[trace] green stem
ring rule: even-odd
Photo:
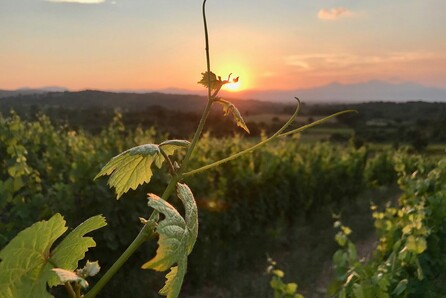
[[[211,92],[210,60],[209,47],[209,41],[205,9],[206,0],[204,0],[202,9],[203,11],[203,18],[205,35],[206,55],[208,78],[208,101],[201,118],[198,126],[191,143],[183,160],[183,164],[178,175],[172,177],[162,196],[162,199],[167,200],[174,190],[177,183],[181,178],[181,172],[187,168],[189,161],[201,135],[203,129],[213,103],[213,98]],[[158,211],[153,211],[148,221],[137,236],[126,250],[90,291],[85,296],[85,298],[90,298],[95,297],[136,250],[148,239],[154,234],[153,231],[155,227],[155,222],[153,221],[158,215]],[[168,166],[172,168],[172,164]]]
[[[64,285],[70,297],[71,298],[76,298],[76,293],[74,291],[70,282],[65,282]]]
[[[359,113],[355,110],[344,110],[318,120],[311,123],[298,128],[282,134],[279,137],[286,136],[301,132],[304,130],[320,124],[328,120],[341,115],[354,112],[355,113]]]
[[[130,245],[112,266],[104,275],[98,282],[84,297],[87,298],[95,297],[109,281],[129,258],[136,250],[138,248],[148,239],[153,235],[153,230],[155,227],[155,222],[149,221],[142,229],[138,235]]]
[[[199,123],[187,152],[183,161],[182,166],[180,170],[180,173],[187,169],[190,159],[195,148],[201,135],[203,129],[213,103],[213,100],[211,92],[211,73],[209,47],[209,40],[207,24],[206,17],[205,5],[207,0],[203,0],[202,11],[203,19],[205,38],[205,47],[207,67],[208,81],[208,101]]]
[[[269,138],[249,148],[228,157],[210,164],[194,170],[182,174],[182,177],[185,177],[193,175],[202,171],[208,170],[221,164],[230,161],[250,152],[257,149],[281,135],[281,134],[295,119],[300,111],[301,106],[300,101],[297,97],[298,104],[294,113],[288,121],[274,134]]]
[[[98,282],[84,297],[89,298],[95,297],[109,281],[136,250],[147,240],[154,236],[155,221],[151,220],[158,215],[158,211],[153,211],[150,217],[148,222],[144,225],[140,232],[130,245],[106,273],[102,277]],[[179,177],[173,176],[161,197],[165,200],[167,200],[174,190],[177,182],[179,181]]]
[[[174,176],[176,175],[176,171],[170,158],[169,157],[161,147],[160,145],[159,149],[161,153],[166,161],[169,168],[169,170],[172,176]]]
[[[77,282],[74,287],[75,288],[76,298],[81,298],[81,287]]]
[[[198,173],[203,171],[208,170],[221,164],[232,160],[250,152],[257,149],[267,143],[274,140],[276,137],[280,137],[287,136],[293,134],[298,133],[304,130],[322,123],[330,119],[340,115],[352,112],[358,112],[354,110],[347,110],[339,112],[316,121],[312,123],[293,130],[286,133],[282,133],[284,129],[290,125],[300,111],[300,100],[299,104],[295,112],[285,125],[271,137],[249,148],[223,159],[197,169],[182,174],[182,177],[187,177]]]

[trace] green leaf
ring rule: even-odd
[[[152,176],[151,166],[153,162],[159,168],[160,168],[164,159],[159,149],[158,145],[152,144],[145,144],[127,150],[116,156],[109,161],[96,176],[94,179],[104,175],[111,175],[108,182],[108,185],[115,188],[118,199],[126,192],[130,189],[136,189],[141,184],[149,182]]]
[[[146,144],[131,148],[112,158],[101,170],[94,179],[107,175],[111,175],[107,184],[111,187],[115,187],[116,194],[118,199],[130,189],[135,189],[141,184],[150,182],[152,175],[151,165],[154,163],[159,169],[164,161],[164,158],[160,150],[161,145],[164,152],[168,155],[172,155],[175,150],[186,147],[190,144],[188,141],[182,140],[170,140],[162,143],[159,146],[155,144]]]
[[[188,251],[188,255],[190,254],[196,241],[198,233],[198,212],[196,202],[192,193],[190,189],[186,184],[178,183],[177,186],[177,194],[179,198],[182,202],[185,208],[185,219],[188,231],[189,231],[189,236],[187,245]]]
[[[179,294],[186,271],[187,262],[185,262],[187,257],[183,257],[181,263],[184,263],[184,265],[172,267],[170,272],[166,275],[166,282],[164,286],[159,292],[160,296],[161,295],[167,296],[167,298],[175,298],[179,296]],[[178,270],[179,266],[181,269],[181,271]]]
[[[2,261],[0,264],[0,293],[6,297],[27,297],[31,298],[36,297],[54,297],[46,291],[47,280],[55,274],[51,270],[52,266],[48,263],[50,256],[50,249],[56,239],[60,237],[67,229],[65,225],[65,221],[60,214],[55,214],[52,218],[47,221],[41,221],[20,232],[16,237],[11,240],[9,244],[0,251],[0,258]]]
[[[34,224],[28,228],[22,231],[5,246],[0,253],[0,258],[2,261],[0,264],[0,292],[7,297],[54,297],[46,291],[48,281],[50,285],[61,284],[56,274],[52,271],[53,267],[64,267],[65,270],[74,270],[77,266],[77,261],[84,256],[85,252],[89,247],[94,246],[94,241],[90,238],[82,238],[84,234],[105,225],[105,222],[102,216],[96,216],[88,220],[82,224],[72,232],[59,244],[55,250],[51,251],[51,247],[54,243],[67,229],[65,225],[65,221],[60,214],[56,214],[47,221],[41,221]]]
[[[85,257],[85,253],[89,248],[97,246],[92,237],[84,237],[84,235],[107,225],[105,219],[101,214],[88,219],[82,223],[63,239],[63,240],[52,253],[51,261],[59,267],[70,270],[72,271],[78,267],[78,261],[83,259]],[[51,279],[48,285],[53,286],[59,284],[58,279]]]
[[[287,285],[286,283],[286,288],[285,290],[288,295],[291,295],[296,293],[298,286],[296,283],[288,283]]]
[[[83,278],[77,275],[75,272],[59,268],[53,268],[52,271],[54,271],[57,275],[57,276],[61,283],[69,282],[73,282],[78,283],[83,287],[81,288],[87,288],[89,285],[87,281]]]
[[[219,76],[217,79],[217,76],[212,72],[210,72],[210,82],[211,90],[216,90],[222,87],[224,83]],[[208,73],[207,71],[203,73],[202,74],[202,79],[197,83],[207,87],[205,88],[209,88],[209,83],[208,85],[209,80]]]
[[[130,189],[136,189],[141,184],[149,182],[152,176],[151,166],[153,162],[159,168],[160,168],[164,159],[159,149],[158,145],[152,144],[145,144],[129,149],[114,157],[107,163],[95,177],[94,180],[105,175],[111,175],[108,182],[108,185],[115,188],[118,199],[126,192]]]
[[[354,296],[356,298],[365,298],[365,297],[362,285],[358,284],[354,284],[353,287],[352,292],[353,290]]]
[[[177,193],[185,208],[185,220],[172,205],[154,194],[149,194],[149,200],[148,205],[164,215],[166,217],[159,222],[155,230],[159,234],[158,247],[155,257],[142,266],[143,269],[152,269],[158,271],[164,271],[171,268],[170,273],[166,275],[167,280],[165,286],[161,289],[160,294],[165,295],[169,298],[174,298],[178,296],[186,271],[187,261],[187,257],[190,253],[195,243],[198,231],[198,215],[195,200],[188,186],[188,185],[177,183]],[[171,267],[176,263],[177,267]]]
[[[174,207],[164,200],[154,194],[149,194],[149,200],[148,205],[161,213],[165,215],[165,219],[161,220],[156,227],[156,232],[159,234],[158,247],[155,257],[141,267],[144,269],[153,269],[159,271],[164,271],[170,268],[173,264],[177,262],[181,256],[186,254],[186,241],[188,236],[188,232],[185,221]]]
[[[218,102],[222,104],[223,106],[224,117],[225,116],[227,116],[230,112],[236,122],[237,126],[241,127],[243,129],[248,133],[250,133],[250,132],[238,109],[231,103],[225,100],[219,100]]]
[[[344,233],[340,232],[338,232],[335,236],[335,241],[340,245],[338,246],[344,247],[347,242],[348,238],[347,237]]]
[[[400,295],[405,291],[407,287],[408,281],[407,279],[402,279],[395,288],[393,292],[392,291],[392,295]]]
[[[285,277],[284,276],[284,272],[282,270],[276,269],[277,270],[273,270],[272,273],[278,277],[281,278]]]
[[[423,253],[427,248],[426,240],[424,238],[420,237],[415,237],[411,235],[407,238],[407,242],[406,246],[408,250],[408,251],[413,252],[419,254]]]

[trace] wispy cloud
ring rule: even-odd
[[[438,59],[445,59],[431,52],[393,52],[380,55],[371,55],[369,56],[365,55],[345,54],[325,54],[293,55],[284,57],[285,63],[287,65],[295,67],[301,71],[324,70],[328,70],[333,69],[333,70],[362,68],[368,66],[398,63],[409,63],[419,61],[424,61]]]
[[[318,18],[322,20],[335,20],[344,17],[352,16],[353,12],[347,9],[342,7],[338,7],[338,8],[325,9],[321,9],[318,13]]]
[[[107,0],[46,0],[47,2],[60,3],[71,3],[88,4],[96,4],[103,3]]]

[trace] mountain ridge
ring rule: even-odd
[[[446,89],[434,87],[429,87],[416,83],[411,82],[393,83],[377,80],[367,81],[367,82],[351,84],[344,84],[337,82],[333,82],[329,84],[317,87],[304,89],[284,90],[248,90],[237,94],[237,98],[241,97],[246,98],[255,98],[259,100],[267,100],[280,102],[289,100],[296,96],[303,100],[308,100],[308,103],[356,103],[374,101],[392,101],[396,102],[417,101],[426,101],[430,102],[439,101],[446,101]]]
[[[400,102],[413,101],[442,102],[446,101],[446,89],[435,87],[428,87],[417,83],[411,82],[391,83],[379,80],[372,80],[360,83],[346,84],[334,82],[318,87],[302,89],[282,90],[248,90],[236,92],[232,92],[223,90],[219,93],[222,97],[240,99],[247,99],[285,103],[289,103],[296,96],[310,104],[325,103],[357,103],[375,101],[387,101]],[[165,88],[163,89],[136,89],[96,90],[110,93],[143,94],[155,93],[175,95],[206,96],[206,90],[192,90],[173,88]],[[33,88],[22,88],[15,90],[0,90],[0,98],[32,94],[43,94],[53,92],[80,92],[78,91],[71,91],[64,87],[56,87]]]

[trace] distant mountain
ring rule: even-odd
[[[446,89],[432,87],[428,87],[412,82],[401,83],[395,84],[376,80],[362,83],[350,84],[332,83],[324,86],[307,89],[283,90],[250,90],[239,92],[230,92],[222,90],[219,94],[226,98],[241,99],[245,100],[249,99],[282,103],[289,103],[293,102],[293,98],[297,96],[304,102],[308,104],[325,103],[358,103],[374,101],[402,102],[413,101],[440,102],[446,102]],[[170,88],[169,89],[157,90],[145,89],[139,90],[79,91],[80,92],[103,92],[103,94],[95,93],[100,97],[117,98],[114,94],[118,94],[120,98],[124,97],[129,98],[130,94],[134,94],[135,100],[138,95],[146,95],[145,100],[156,101],[161,97],[166,98],[166,96],[175,97],[174,95],[179,95],[178,99],[206,96],[206,90],[190,90]],[[68,89],[61,87],[46,87],[37,89],[25,88],[15,90],[0,90],[0,98],[38,94],[46,94],[66,92]],[[190,104],[194,105],[199,102],[193,100]],[[162,101],[158,103],[160,106],[166,105]],[[156,96],[149,96],[146,94],[155,94]],[[186,105],[179,105],[187,108]],[[69,92],[75,94],[79,92]],[[166,104],[170,105],[170,101]]]
[[[40,94],[52,92],[63,92],[68,91],[68,89],[63,87],[51,86],[47,87],[37,88],[22,88],[14,90],[0,90],[0,98],[11,97],[16,96],[27,95],[36,94]]]
[[[185,112],[201,112],[204,108],[205,104],[207,100],[205,96],[189,94],[169,94],[157,92],[146,93],[114,92],[110,92],[91,90],[83,90],[85,91],[67,92],[45,92],[23,93],[10,93],[2,98],[0,97],[0,111],[7,112],[11,109],[20,110],[26,110],[32,107],[46,108],[55,107],[70,109],[87,109],[92,108],[113,109],[118,108],[124,111],[141,111],[155,106],[163,108]],[[282,111],[286,106],[282,104],[263,101],[233,99],[232,101],[238,108],[243,113],[247,111],[251,113],[270,112],[275,112]],[[214,109],[221,109],[221,106],[216,105]]]
[[[435,101],[446,102],[446,89],[428,87],[414,83],[406,83],[394,84],[382,81],[375,80],[362,83],[352,84],[348,84],[332,83],[324,86],[308,89],[284,90],[268,90],[264,91],[260,90],[254,90],[236,93],[231,93],[232,96],[239,98],[250,98],[262,100],[281,102],[289,102],[296,96],[305,102],[310,103],[333,103],[337,102],[348,103],[356,103],[374,101],[392,101],[396,102],[417,101],[424,101],[433,102]]]

